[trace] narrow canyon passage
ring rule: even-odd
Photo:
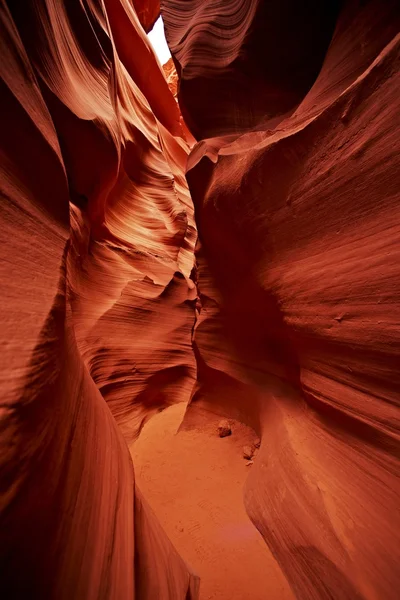
[[[294,600],[293,595],[281,570],[246,513],[243,502],[243,489],[245,480],[251,467],[243,457],[243,447],[251,445],[256,436],[252,430],[238,421],[231,421],[232,435],[224,438],[218,437],[217,428],[220,418],[212,414],[204,415],[188,430],[178,431],[187,406],[183,403],[169,408],[152,418],[142,431],[139,438],[130,448],[134,466],[136,482],[147,499],[168,536],[181,556],[200,578],[200,600]]]
[[[0,598],[13,600],[398,600],[400,585],[400,4],[396,0],[0,0]],[[229,421],[233,435],[218,436],[219,420]],[[163,54],[155,55],[156,36],[162,29],[164,23]]]

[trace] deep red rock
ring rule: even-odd
[[[166,0],[161,4],[166,31],[180,78],[179,99],[182,112],[198,143],[189,156],[187,178],[194,203],[201,244],[197,249],[198,285],[202,307],[193,336],[198,364],[198,382],[189,412],[206,409],[250,423],[265,439],[244,490],[247,511],[277,559],[298,598],[396,598],[399,587],[399,405],[400,258],[399,67],[399,10],[396,2],[344,3],[338,18],[334,12],[321,19],[322,3],[295,4],[243,2],[185,2]],[[316,23],[321,22],[317,39],[306,32],[317,30]]]
[[[146,32],[150,31],[159,16],[160,12],[160,4],[159,0],[133,0],[133,4],[141,25]]]
[[[191,346],[193,283],[190,279],[196,233],[192,207],[183,171],[188,149],[182,138],[172,136],[180,129],[178,108],[129,1],[99,3],[95,1],[61,3],[55,0],[10,2],[1,9],[2,140],[0,229],[1,233],[2,393],[0,452],[0,586],[4,598],[110,599],[147,598],[184,599],[197,597],[197,581],[174,549],[136,488],[127,441],[136,437],[146,419],[169,404],[189,396],[196,371]]]
[[[399,558],[400,222],[399,7],[394,0],[319,2],[244,0],[163,0],[161,8],[178,80],[179,108],[145,34],[159,15],[159,2],[138,0],[14,0],[1,4],[1,172],[0,179],[2,396],[0,446],[0,588],[5,598],[190,600],[198,597],[199,581],[173,547],[137,487],[128,447],[151,416],[175,402],[190,401],[185,426],[208,414],[249,424],[263,440],[245,485],[245,507],[298,599],[396,600],[400,587]],[[198,143],[190,150],[191,141],[180,111]]]
[[[196,0],[162,0],[161,7],[166,36],[180,80],[179,87],[179,102],[183,116],[190,130],[197,139],[201,139],[258,128],[264,128],[264,123],[272,118],[277,122],[289,111],[293,110],[311,86],[319,72],[334,29],[340,1],[322,3],[314,0],[298,3],[288,0],[277,2],[268,2],[261,0],[208,0],[200,2]]]

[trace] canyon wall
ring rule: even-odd
[[[298,599],[395,599],[399,588],[399,461],[400,317],[399,11],[396,1],[270,2],[259,0],[162,0],[161,9],[177,75],[180,111],[145,34],[158,16],[159,3],[134,0],[2,0],[0,6],[1,37],[1,294],[0,584],[6,598],[89,598],[183,600],[198,598],[199,581],[169,542],[136,484],[128,447],[151,416],[172,403],[190,400],[183,427],[190,428],[210,412],[240,419],[260,433],[261,448],[247,480],[244,497],[247,511],[277,560]],[[189,151],[191,134],[198,143]]]
[[[136,437],[147,418],[167,405],[189,397],[196,370],[191,348],[191,333],[194,322],[192,268],[196,231],[184,171],[188,149],[182,137],[179,111],[130,1],[123,0],[60,2],[53,0],[1,2],[1,210],[1,346],[2,350],[0,464],[0,587],[4,598],[180,599],[197,598],[198,581],[175,551],[136,486],[127,443]]]
[[[400,588],[398,565],[400,542],[399,498],[400,282],[400,145],[399,8],[397,2],[383,1],[331,3],[294,2],[163,0],[161,7],[168,41],[180,79],[178,97],[184,118],[198,141],[189,158],[187,174],[200,238],[197,249],[199,312],[194,333],[194,348],[198,365],[197,386],[185,419],[188,428],[207,410],[239,418],[254,427],[262,438],[261,450],[246,483],[245,502],[249,514],[284,571],[297,598],[396,599]]]

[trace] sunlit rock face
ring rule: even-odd
[[[161,3],[167,38],[180,79],[179,102],[186,121],[198,141],[189,158],[187,176],[194,205],[200,240],[197,251],[198,280],[201,308],[193,336],[198,366],[197,385],[187,417],[187,427],[200,407],[240,418],[259,430],[262,440],[260,455],[246,483],[245,502],[249,514],[278,561],[298,598],[396,599],[399,591],[399,401],[400,265],[399,60],[399,10],[397,2],[346,2],[327,13],[321,3],[228,1],[191,2],[165,0]]]
[[[132,0],[8,0],[1,7],[2,134],[1,139],[1,308],[0,583],[4,598],[140,600],[188,600],[198,598],[199,582],[169,542],[136,485],[128,446],[151,416],[172,403],[191,400],[184,422],[189,429],[202,409],[244,421],[257,431],[262,443],[245,488],[245,505],[298,599],[396,600],[399,588],[399,395],[400,383],[399,236],[399,12],[397,1],[271,2],[259,0],[162,0],[161,9],[178,79],[179,108],[145,35],[159,15],[159,2]],[[180,112],[199,143],[190,151],[185,140],[191,140]]]
[[[172,57],[163,65],[163,70],[168,83],[170,89],[175,98],[177,97],[177,92],[178,78]]]
[[[2,396],[0,450],[0,582],[3,598],[112,599],[148,598],[176,599],[197,598],[197,581],[174,550],[136,488],[127,442],[135,438],[146,419],[167,405],[188,398],[193,385],[196,369],[190,342],[194,318],[194,283],[190,280],[196,231],[184,171],[188,149],[182,139],[179,111],[132,6],[127,0],[59,2],[55,0],[11,1],[1,7],[2,141],[1,177],[1,302]]]

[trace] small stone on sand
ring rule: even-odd
[[[222,420],[219,422],[218,429],[218,436],[222,438],[231,435],[232,432],[230,424],[228,420]]]
[[[243,457],[248,460],[251,460],[253,457],[255,448],[253,447],[255,446],[244,446],[243,449]]]

